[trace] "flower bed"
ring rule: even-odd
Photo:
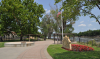
[[[63,47],[62,48],[67,50],[70,51],[91,51],[95,50],[91,47],[87,47],[89,46],[75,44],[71,44],[72,48],[71,50]]]

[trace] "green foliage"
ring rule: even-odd
[[[94,47],[96,43],[96,41],[95,40],[92,40],[87,43],[92,45],[92,42]]]
[[[59,28],[61,27],[61,18],[59,17],[57,17],[58,9],[56,8],[57,9],[52,9],[50,10],[50,14],[53,18],[54,23],[53,24],[53,28],[56,33],[58,32],[59,33],[60,32]]]
[[[87,30],[89,31],[81,32],[77,33],[76,36],[95,36],[100,35],[100,30]]]
[[[63,27],[64,29],[63,29],[64,33],[72,33],[73,30],[75,29],[72,27],[72,24],[74,24],[75,21],[76,21],[76,18],[71,18],[66,14],[66,10],[64,10],[62,16],[63,17]],[[54,30],[56,33],[61,33],[62,32],[62,26],[61,26],[61,23],[62,21],[61,21],[61,17],[60,17],[61,15],[59,17],[57,17],[57,14],[58,14],[58,10],[56,6],[56,9],[51,9],[51,12],[50,13],[51,13],[51,15],[53,17],[54,23],[53,27],[54,27]],[[57,5],[56,5],[57,6]],[[67,17],[68,16],[68,17]],[[70,24],[69,24],[70,23]]]
[[[77,16],[83,16],[81,15],[85,16],[90,15],[90,18],[95,18],[100,25],[99,17],[100,18],[99,16],[94,16],[96,15],[92,14],[91,10],[92,12],[92,8],[93,10],[96,6],[100,11],[100,5],[99,7],[100,1],[98,0],[72,0],[74,1],[70,0],[66,0],[64,1],[63,1],[62,5],[63,5],[61,9],[63,9],[64,10],[63,15],[64,16],[66,16],[65,19],[68,18],[70,19],[71,17],[73,20],[77,19]],[[55,0],[55,4],[56,4],[62,1],[63,0]]]
[[[64,33],[73,33],[71,32],[75,29],[72,27],[72,23],[73,25],[77,19],[78,21],[78,16],[80,16],[80,12],[79,14],[80,11],[77,7],[78,4],[73,7],[74,6],[72,5],[77,3],[73,0],[74,1],[67,0],[63,1],[63,2],[61,1],[63,0],[55,0],[55,5],[57,3],[62,2],[62,3],[62,8],[59,9],[62,9],[62,13],[63,21]],[[59,16],[59,18],[60,18],[60,17]],[[60,23],[60,25],[61,25],[61,24]],[[61,28],[61,27],[60,26],[60,28]],[[60,31],[61,31],[61,30],[60,29]]]
[[[36,34],[38,31],[37,25],[38,27],[40,23],[39,18],[43,16],[41,15],[45,12],[42,5],[40,5],[35,2],[33,1],[35,0],[2,0],[0,3],[0,11],[1,9],[0,14],[0,23],[1,21],[0,25],[1,25],[0,29],[0,33],[3,33],[1,34],[5,33],[7,28],[10,27],[11,27],[11,30],[14,31],[22,36],[26,34]]]
[[[42,19],[41,25],[39,26],[43,29],[41,29],[43,35],[48,36],[46,35],[50,35],[50,37],[53,32],[53,22],[50,15],[46,14]]]

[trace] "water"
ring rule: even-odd
[[[95,41],[100,42],[100,38],[98,38],[86,37],[82,38],[84,37],[80,37],[80,41],[82,42],[86,42],[92,40],[97,40]],[[75,41],[79,41],[79,37],[75,37],[75,39],[74,37]],[[68,38],[71,40],[73,40],[73,37],[70,37],[72,38]],[[51,37],[52,39],[54,38],[52,37]],[[56,39],[58,38],[56,37],[55,37]]]

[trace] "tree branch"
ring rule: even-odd
[[[95,5],[99,8],[100,11],[100,8],[98,4]]]
[[[14,13],[13,12],[14,18],[15,18],[17,22],[18,24],[18,22],[17,18],[16,18]]]
[[[100,22],[95,15],[91,13],[86,11],[87,10],[81,9],[82,10],[89,14],[91,14],[93,17],[94,15],[94,17],[99,24],[100,24]]]

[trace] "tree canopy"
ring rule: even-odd
[[[100,24],[100,20],[99,22],[100,18],[100,15],[97,16],[90,11],[96,7],[100,10],[100,5],[99,7],[100,3],[100,0],[65,0],[63,1],[63,5],[62,9],[66,9],[64,10],[66,14],[68,14],[69,17],[74,18],[76,17],[74,16],[78,16],[85,15],[83,16],[90,15],[90,18],[95,18],[98,23]],[[58,3],[62,1],[63,0],[55,0],[55,3]],[[71,15],[73,16],[70,16]]]
[[[90,30],[82,32],[76,33],[74,33],[76,37],[77,36],[95,36],[100,35],[100,29],[98,30]]]
[[[48,36],[48,38],[51,38],[51,34],[53,33],[53,27],[54,23],[52,18],[50,14],[45,14],[45,15],[42,19],[41,25],[40,25],[42,33],[42,35],[43,33],[45,37]]]
[[[26,34],[36,34],[38,32],[38,28],[37,27],[40,23],[39,18],[43,16],[42,14],[45,12],[43,8],[43,5],[38,4],[35,2],[33,1],[35,0],[2,0],[0,3],[0,11],[1,9],[0,14],[0,25],[1,25],[0,29],[0,33],[3,33],[1,34],[5,33],[7,28],[10,27],[11,27],[11,30],[16,32],[16,33],[20,34],[21,38],[20,40],[22,40],[22,36]]]

